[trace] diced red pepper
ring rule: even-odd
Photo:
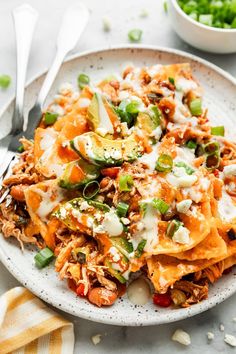
[[[80,285],[76,288],[76,294],[81,297],[85,297],[85,296],[84,292],[85,288],[84,284],[80,283],[82,284],[78,284]]]
[[[170,295],[166,293],[167,294],[154,294],[153,297],[153,303],[158,306],[163,307],[169,307],[171,305],[172,301],[171,297]]]
[[[219,175],[219,170],[217,169],[216,168],[213,172],[213,173],[218,179]]]
[[[104,176],[106,176],[114,179],[115,178],[116,178],[120,170],[120,167],[111,167],[109,168],[105,168],[101,170],[101,174]]]

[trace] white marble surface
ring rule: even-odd
[[[236,335],[236,325],[233,321],[233,317],[236,317],[236,310],[234,304],[236,294],[222,304],[207,312],[190,319],[171,324],[141,328],[130,328],[105,325],[94,323],[67,315],[65,316],[74,322],[76,337],[75,354],[123,353],[168,354],[172,351],[178,353],[183,351],[194,354],[199,354],[202,350],[205,354],[218,353],[229,353],[234,352],[236,348],[232,348],[223,342],[224,333],[219,330],[220,323],[224,324],[225,332]],[[88,26],[74,52],[118,44],[127,43],[127,32],[134,27],[143,29],[143,38],[142,43],[172,47],[184,50],[198,55],[215,63],[232,74],[236,76],[236,55],[219,55],[207,54],[194,49],[182,42],[172,30],[167,17],[163,10],[162,0],[83,0],[91,10],[91,18]],[[77,0],[28,0],[28,2],[38,10],[40,15],[36,30],[29,64],[28,79],[49,66],[54,54],[56,33],[59,27],[61,16],[65,7]],[[0,73],[9,74],[12,78],[12,85],[6,92],[0,91],[0,107],[13,95],[15,86],[15,51],[14,32],[11,17],[11,9],[25,1],[19,0],[0,0]],[[192,344],[186,348],[170,340],[172,333],[177,328],[182,328],[191,334]],[[0,295],[5,291],[19,284],[0,263]],[[112,30],[108,33],[104,33],[102,26],[102,16],[108,16],[112,24]],[[94,346],[91,341],[91,336],[98,333],[102,334],[102,339],[99,345]],[[209,344],[205,335],[208,331],[212,331],[215,335],[215,339]],[[140,14],[144,8],[149,12],[148,18],[141,18]]]

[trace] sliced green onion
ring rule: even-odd
[[[9,84],[10,86],[11,81],[11,77],[7,75],[0,75],[0,87],[5,89],[8,88]]]
[[[193,12],[189,14],[189,17],[196,21],[197,21],[198,17],[197,13]]]
[[[200,98],[199,98],[192,100],[190,103],[190,110],[192,114],[192,115],[196,116],[200,116],[202,113],[202,102]]]
[[[217,142],[211,142],[207,143],[204,147],[204,150],[206,154],[210,155],[215,153],[219,151],[219,143]]]
[[[186,144],[186,146],[190,149],[194,149],[195,150],[197,146],[197,143],[195,141],[191,140],[189,140]]]
[[[123,175],[119,177],[119,187],[120,191],[130,191],[132,190],[133,182],[134,184],[133,179],[131,175]]]
[[[140,258],[143,252],[145,246],[147,242],[147,240],[143,239],[144,240],[140,241],[135,252],[135,256],[136,258]]]
[[[206,167],[209,169],[215,169],[219,167],[220,161],[220,157],[218,152],[215,153],[210,155],[207,155],[206,160]]]
[[[45,125],[51,125],[55,123],[59,115],[56,113],[46,112],[44,117],[44,121]]]
[[[96,196],[99,192],[100,190],[100,186],[98,182],[96,181],[89,181],[85,186],[83,190],[83,197],[86,199],[91,199]]]
[[[20,145],[17,150],[19,153],[20,153],[24,152],[24,146],[22,145]]]
[[[212,26],[213,19],[213,15],[209,14],[202,14],[204,15],[199,15],[199,22],[203,24],[208,26]]]
[[[173,77],[169,77],[168,79],[171,84],[174,85],[175,85],[175,79]]]
[[[48,265],[52,260],[54,256],[54,253],[47,247],[37,253],[34,258],[36,266],[39,268],[42,268]]]
[[[108,205],[95,200],[88,200],[88,204],[92,206],[105,212],[109,212],[110,211],[110,207]]]
[[[169,12],[168,11],[168,6],[167,1],[164,1],[163,5],[165,13]]]
[[[172,237],[173,237],[174,234],[179,228],[182,224],[183,223],[178,220],[174,219],[175,220],[170,221],[167,228],[167,236]]]
[[[78,77],[78,85],[80,89],[82,89],[89,84],[90,80],[88,75],[84,74],[80,74]]]
[[[129,205],[127,203],[123,202],[119,202],[117,206],[117,213],[119,217],[125,217],[127,214],[129,207]]]
[[[155,169],[159,172],[170,172],[172,170],[173,164],[173,160],[171,156],[166,154],[161,154],[157,161]]]
[[[225,134],[225,130],[224,126],[218,126],[214,127],[211,127],[211,134],[217,136],[224,136]]]
[[[193,169],[188,165],[184,162],[179,162],[175,163],[175,166],[178,167],[183,167],[188,175],[191,175],[195,172],[194,169]]]
[[[161,112],[157,106],[155,105],[151,105],[150,109],[151,111],[152,117],[156,126],[159,126],[161,123]]]
[[[134,29],[128,32],[128,37],[131,42],[140,42],[141,40],[142,34],[142,30],[138,29]]]
[[[158,210],[161,214],[165,214],[169,209],[170,206],[163,200],[161,199],[154,198],[152,202],[153,207]]]
[[[134,116],[137,116],[139,112],[139,109],[140,103],[136,101],[131,101],[130,103],[126,105],[126,111],[129,115],[130,114]]]

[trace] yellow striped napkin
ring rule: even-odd
[[[41,301],[25,288],[21,287],[17,287],[10,290],[0,297],[0,354],[12,353],[13,354],[72,354],[74,347],[74,337],[73,324],[64,319],[50,309]]]

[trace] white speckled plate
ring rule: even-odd
[[[110,308],[98,308],[92,305],[87,301],[77,297],[67,288],[67,284],[59,280],[53,269],[53,265],[42,270],[38,270],[34,265],[33,258],[35,251],[28,246],[23,254],[16,241],[11,239],[7,240],[0,236],[0,259],[8,269],[20,282],[43,300],[71,314],[94,321],[118,325],[135,326],[158,324],[175,321],[195,315],[208,309],[223,301],[236,291],[236,284],[234,271],[224,276],[210,289],[209,299],[185,309],[160,308],[153,305],[151,301],[144,306],[134,306],[125,296]],[[137,66],[150,65],[157,63],[166,64],[182,62],[190,62],[195,76],[197,77],[205,90],[204,101],[209,108],[209,116],[215,122],[224,124],[231,133],[235,131],[236,87],[236,82],[231,76],[215,66],[201,59],[177,50],[151,47],[122,47],[106,50],[99,50],[73,57],[64,63],[56,81],[51,91],[51,98],[56,92],[60,84],[64,82],[70,82],[76,85],[76,80],[79,72],[86,72],[94,81],[121,70],[125,63],[132,62]],[[41,85],[44,75],[40,75],[35,79],[26,88],[26,113],[33,104],[37,93]],[[4,131],[9,130],[9,123],[12,113],[13,107],[12,100],[2,112],[0,120],[0,138]]]

